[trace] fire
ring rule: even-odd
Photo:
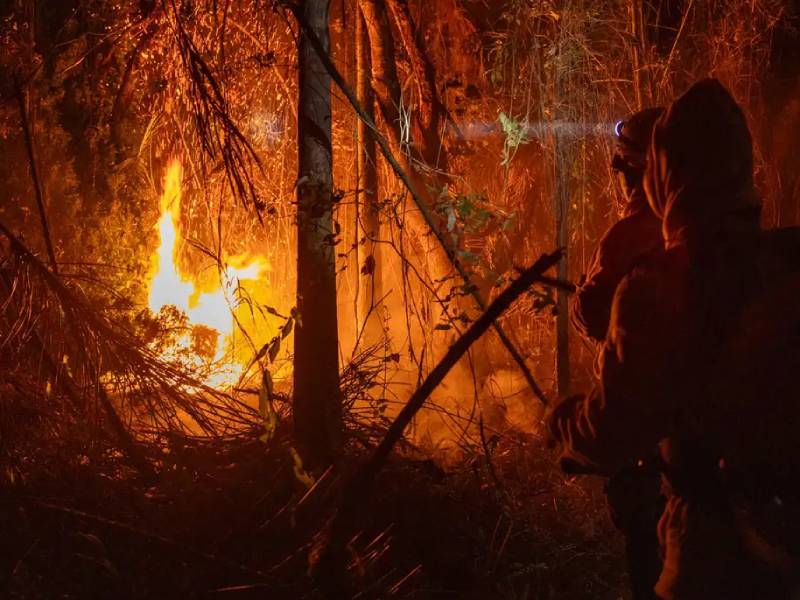
[[[204,383],[216,387],[235,384],[241,374],[245,359],[242,352],[236,352],[236,343],[244,342],[243,327],[252,341],[249,329],[256,329],[252,312],[249,319],[236,319],[237,303],[233,292],[239,285],[249,292],[257,287],[258,281],[269,268],[267,261],[259,256],[240,255],[226,258],[224,268],[210,291],[207,285],[201,286],[198,280],[179,271],[175,260],[182,243],[179,227],[181,200],[182,167],[179,161],[173,159],[168,168],[164,182],[164,190],[160,200],[161,215],[157,224],[160,244],[152,258],[149,292],[149,308],[156,315],[166,306],[172,305],[187,316],[190,326],[202,325],[217,332],[216,347],[213,358],[213,372]],[[198,366],[203,363],[200,356],[192,357],[189,351],[192,343],[191,333],[187,331],[178,337],[176,347],[164,353],[164,358],[175,360],[180,355],[187,366]]]

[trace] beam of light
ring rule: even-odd
[[[616,127],[620,123],[608,122],[596,122],[592,123],[564,120],[553,120],[549,121],[527,123],[524,127],[524,134],[527,139],[544,140],[550,136],[556,134],[562,137],[577,139],[588,137],[605,137],[618,136]],[[502,135],[502,127],[496,122],[471,121],[460,125],[459,129],[466,139],[474,141]]]

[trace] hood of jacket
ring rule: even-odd
[[[717,79],[705,79],[695,84],[671,105],[656,123],[650,147],[644,185],[651,208],[663,220],[662,232],[668,247],[693,237],[703,237],[730,224],[758,226],[761,203],[754,190],[752,140],[743,111]]]

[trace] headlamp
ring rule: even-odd
[[[620,120],[615,124],[614,131],[615,135],[619,138],[623,137],[622,133],[622,129],[625,124],[625,120]]]

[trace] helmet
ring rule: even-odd
[[[617,154],[612,165],[616,170],[624,171],[623,165],[629,169],[644,170],[646,163],[646,155],[655,123],[664,111],[664,107],[655,107],[643,110],[631,115],[626,119],[617,123],[615,127],[615,132],[617,139]]]
[[[612,169],[624,176],[626,194],[630,194],[635,190],[642,190],[643,180],[647,159],[647,154],[653,130],[656,122],[664,112],[663,107],[655,107],[646,109],[633,114],[626,119],[617,123],[615,127],[615,132],[617,139],[617,148],[611,164]]]

